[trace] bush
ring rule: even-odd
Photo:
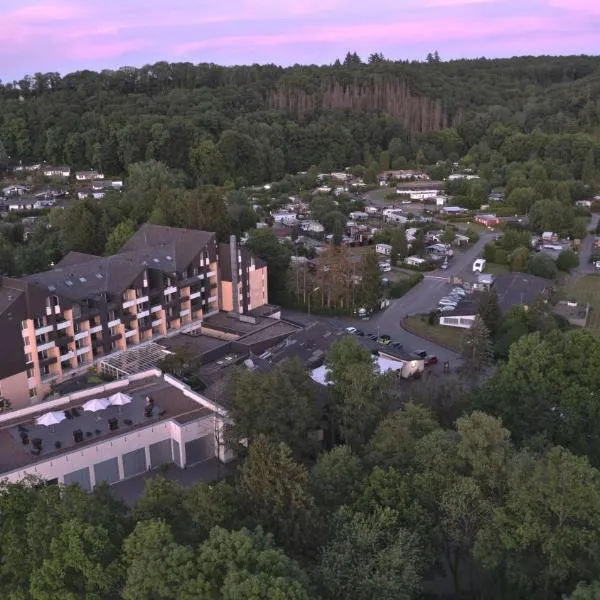
[[[389,290],[389,294],[391,298],[398,298],[402,296],[411,289],[420,283],[424,278],[423,273],[415,273],[408,278],[395,283],[390,286]]]
[[[558,271],[556,263],[550,256],[542,253],[538,253],[531,256],[527,262],[527,272],[533,275],[549,279],[554,279],[556,276]]]
[[[579,258],[578,254],[571,250],[568,249],[561,252],[557,258],[556,263],[558,270],[566,272],[570,271],[570,270],[579,266]]]

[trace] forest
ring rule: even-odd
[[[334,343],[327,357],[330,382],[326,411],[300,360],[286,360],[268,374],[240,369],[230,381],[232,423],[224,441],[240,452],[240,461],[218,484],[198,483],[185,487],[161,475],[147,481],[142,496],[133,507],[126,507],[103,485],[88,495],[76,486],[62,488],[33,480],[0,486],[0,588],[6,600],[256,600],[397,600],[451,598],[502,600],[594,600],[600,591],[597,557],[600,549],[600,448],[597,438],[600,343],[587,333],[555,331],[548,335],[528,334],[515,343],[509,359],[481,389],[470,392],[466,376],[430,377],[399,393],[393,377],[373,371],[370,352],[349,336]],[[325,445],[311,433],[323,430]],[[247,448],[236,443],[246,437]]]

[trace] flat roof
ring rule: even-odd
[[[236,314],[220,312],[204,319],[202,325],[208,328],[222,331],[226,333],[230,333],[241,336],[249,334],[273,323],[276,320],[266,317],[259,317],[261,316],[251,317],[245,316],[242,321]]]
[[[133,431],[165,420],[174,419],[181,423],[211,415],[212,411],[184,394],[182,390],[171,385],[161,377],[150,376],[125,387],[100,393],[98,388],[92,389],[83,397],[70,401],[59,407],[49,408],[42,403],[35,413],[0,424],[0,473],[16,470],[67,453],[82,447],[99,443],[119,436],[126,435]],[[96,412],[86,412],[80,407],[88,400],[94,398],[105,398],[118,391],[131,395],[132,402],[123,406],[112,406]],[[58,412],[67,411],[69,416],[56,426],[37,426],[34,419],[52,410]],[[151,417],[145,417],[146,397],[154,399],[154,409]],[[32,442],[37,439],[41,440],[41,453],[37,455],[32,454]],[[75,442],[74,431],[82,431],[83,438],[82,442]],[[117,419],[118,428],[113,430],[109,428],[109,419]],[[24,445],[22,437],[27,437],[28,443]]]
[[[158,340],[157,343],[168,350],[173,352],[177,349],[184,349],[189,351],[195,356],[201,355],[220,347],[225,347],[231,343],[225,340],[204,335],[192,335],[184,333],[180,333],[174,336]]]
[[[286,335],[291,335],[300,329],[299,327],[284,321],[274,321],[273,323],[259,330],[242,337],[236,343],[250,346],[260,342]]]

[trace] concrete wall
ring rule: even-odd
[[[26,370],[22,372],[5,378],[0,381],[0,395],[10,401],[13,409],[18,409],[28,407],[31,403],[29,395],[27,376]]]
[[[267,267],[259,269],[249,272],[250,304],[253,309],[268,303],[267,276]]]

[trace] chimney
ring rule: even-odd
[[[238,275],[239,264],[238,263],[238,255],[237,240],[235,235],[230,235],[230,256],[232,283],[232,295],[233,313],[239,314],[239,291],[238,286],[239,282]]]

